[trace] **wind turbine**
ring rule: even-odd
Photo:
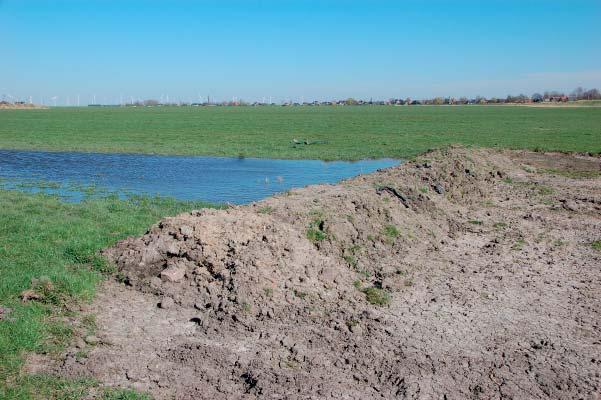
[[[58,96],[54,96],[52,97],[51,98],[52,102],[53,100],[54,106],[55,108],[57,105],[56,100],[57,102]]]

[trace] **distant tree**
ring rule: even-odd
[[[584,92],[583,93],[582,98],[588,100],[596,100],[601,99],[601,94],[598,89],[591,89]]]
[[[581,87],[578,87],[572,92],[571,96],[577,100],[583,99],[583,95],[585,90]]]
[[[148,106],[157,106],[159,103],[159,101],[152,99],[146,99],[148,100],[144,100],[143,105]]]
[[[535,102],[542,102],[543,100],[543,95],[539,93],[534,93],[531,97],[532,101]]]
[[[441,97],[436,97],[432,100],[432,104],[436,105],[440,105],[444,104],[444,99]]]
[[[347,98],[344,103],[347,105],[357,105],[358,103],[358,101],[356,99],[352,98]]]
[[[517,102],[520,103],[525,103],[529,100],[528,96],[524,95],[525,94],[521,94],[517,96]]]

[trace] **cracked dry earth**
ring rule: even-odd
[[[129,387],[150,393],[156,399],[245,399],[264,398],[415,399],[419,398],[594,399],[601,397],[601,252],[591,244],[601,239],[601,184],[599,159],[587,156],[455,148],[432,152],[399,166],[332,185],[309,186],[250,205],[220,210],[201,210],[164,219],[139,238],[129,238],[104,252],[118,266],[121,282],[107,282],[89,312],[96,314],[99,343],[85,348],[87,356],[78,358],[75,346],[49,369],[64,376],[92,376],[109,386]]]

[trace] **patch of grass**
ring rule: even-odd
[[[428,193],[429,191],[429,187],[425,186],[423,186],[418,189],[423,193]]]
[[[92,299],[96,284],[111,270],[97,254],[100,249],[128,236],[141,234],[151,225],[164,216],[207,206],[200,202],[181,202],[170,199],[138,197],[122,200],[115,197],[92,199],[79,203],[65,203],[55,196],[0,190],[0,302],[2,306],[12,308],[11,316],[15,321],[0,320],[0,398],[54,398],[43,393],[41,385],[30,386],[20,391],[7,384],[19,378],[23,351],[51,352],[60,351],[72,334],[72,328],[54,318],[64,312],[63,306],[69,303],[87,302]],[[22,302],[19,297],[24,290],[31,290],[42,295],[40,299]]]
[[[318,210],[314,210],[310,213],[314,218],[310,223],[307,231],[306,236],[311,242],[315,243],[320,242],[326,239],[328,237],[324,231],[324,225],[325,223],[323,219],[323,212]]]
[[[101,400],[151,400],[150,396],[146,394],[137,392],[129,389],[105,389],[101,398]]]
[[[597,178],[601,176],[601,172],[593,170],[572,170],[556,169],[549,168],[541,171],[548,174],[558,175],[566,177],[573,179],[590,179]]]
[[[544,185],[536,185],[536,190],[539,195],[543,196],[550,195],[554,193],[554,189]]]
[[[318,229],[313,228],[309,228],[306,233],[306,237],[312,242],[315,243],[320,242],[326,239],[326,234],[322,231]]]
[[[89,355],[89,353],[87,351],[83,350],[79,350],[75,353],[75,357],[77,361],[80,361],[86,359]]]
[[[508,225],[506,223],[502,222],[498,222],[493,225],[493,226],[495,229],[500,230],[505,229]]]
[[[299,291],[295,289],[294,292],[295,296],[302,299],[306,298],[307,294],[306,292]]]
[[[365,278],[365,279],[369,279],[371,275],[371,274],[368,270],[364,269],[360,269],[362,270],[357,270],[357,273]]]
[[[351,319],[347,321],[346,324],[349,329],[351,328],[359,325],[359,321],[358,321],[354,319]]]
[[[398,237],[400,236],[400,232],[396,226],[392,225],[386,225],[383,229],[383,234],[389,238],[393,239]]]
[[[524,170],[525,171],[529,173],[535,173],[536,171],[537,170],[533,167],[529,165],[524,165],[522,166]]]
[[[389,293],[383,289],[375,287],[370,287],[361,290],[365,295],[367,300],[370,304],[382,306],[390,304],[391,297]]]
[[[56,400],[77,400],[85,398],[92,388],[98,387],[98,383],[91,379],[65,379],[53,376],[45,375],[25,375],[18,378],[12,385],[4,387],[0,389],[0,398],[4,399],[19,400],[35,399]]]
[[[469,220],[468,223],[475,225],[481,225],[484,223],[480,220]]]
[[[37,352],[47,354],[58,354],[64,350],[73,336],[73,328],[65,323],[60,321],[46,320],[45,323],[45,337],[36,350]]]
[[[545,196],[550,195],[554,193],[554,191],[551,187],[533,182],[512,182],[517,186],[528,188],[533,191],[538,195],[541,196]]]
[[[270,299],[273,295],[273,290],[274,289],[270,288],[267,287],[263,289],[266,297],[270,297]]]
[[[511,249],[517,251],[518,251],[522,250],[526,243],[527,242],[523,239],[518,239],[514,244]]]
[[[15,149],[62,150],[228,156],[263,157],[293,159],[307,158],[321,159],[406,158],[450,144],[459,144],[489,147],[576,151],[600,153],[601,145],[598,139],[601,125],[601,108],[585,107],[551,107],[544,108],[512,106],[469,106],[446,107],[403,107],[381,106],[359,107],[157,107],[149,108],[109,107],[53,108],[31,112],[19,110],[3,110],[0,114],[0,147]],[[292,146],[291,142],[294,137],[309,138],[322,145]]]
[[[343,256],[343,258],[347,263],[350,266],[354,268],[357,266],[357,260],[354,255],[348,254],[347,254]]]
[[[591,243],[591,247],[596,250],[601,252],[601,240],[598,240]]]
[[[81,320],[81,326],[86,330],[86,334],[91,335],[95,334],[97,329],[96,320],[96,315],[92,314],[86,314]]]
[[[273,211],[273,207],[269,206],[263,206],[258,209],[258,213],[263,214],[271,214]]]

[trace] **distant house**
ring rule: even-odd
[[[562,96],[551,96],[549,99],[549,101],[554,102],[567,102],[569,101],[569,97],[565,95],[560,95]]]

